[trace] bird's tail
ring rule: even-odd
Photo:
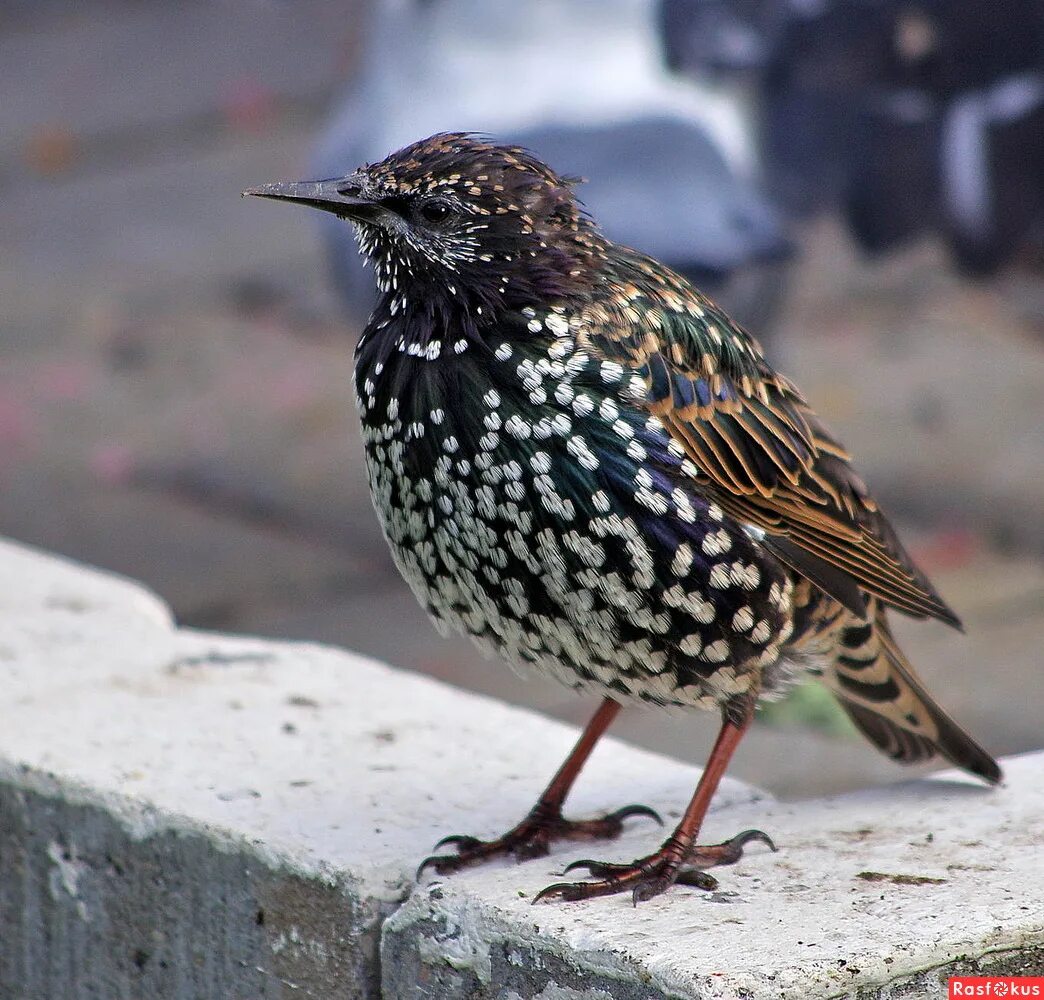
[[[860,620],[846,611],[846,621],[839,629],[823,678],[859,730],[886,755],[902,763],[923,762],[939,756],[991,783],[1000,783],[1002,773],[996,761],[949,717],[933,699],[898,646],[887,623],[885,610],[871,601],[867,620]]]

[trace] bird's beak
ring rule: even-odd
[[[345,179],[306,182],[279,182],[267,184],[245,190],[243,196],[254,196],[302,204],[356,221],[376,222],[385,210],[378,204],[362,196],[357,186]]]

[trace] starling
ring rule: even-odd
[[[893,639],[887,610],[961,624],[907,553],[840,445],[821,424],[795,385],[768,365],[757,342],[681,276],[647,256],[607,240],[574,197],[575,179],[559,176],[527,151],[452,132],[424,139],[338,180],[264,185],[246,193],[310,205],[353,223],[362,253],[374,264],[380,297],[356,350],[355,380],[372,498],[397,566],[437,626],[470,635],[483,650],[603,696],[601,706],[529,815],[498,840],[448,836],[422,865],[444,874],[498,855],[541,856],[555,839],[614,838],[628,816],[656,814],[641,805],[582,822],[564,818],[562,803],[588,756],[625,701],[720,710],[721,731],[691,802],[676,829],[657,851],[630,863],[576,862],[594,881],[556,883],[537,897],[578,900],[630,890],[638,903],[677,883],[708,889],[717,884],[706,868],[736,862],[751,840],[773,845],[764,832],[748,830],[719,845],[696,843],[709,802],[761,698],[778,697],[803,670],[821,677],[868,740],[900,763],[942,757],[992,783],[1001,780],[998,765],[934,701]]]

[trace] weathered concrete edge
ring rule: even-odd
[[[899,1000],[904,997],[947,996],[947,978],[960,975],[979,976],[1006,976],[1039,975],[1044,966],[1044,930],[1033,940],[1027,939],[1013,948],[991,947],[976,956],[963,956],[887,982],[878,986],[861,988],[854,992],[832,994],[824,1000]]]
[[[398,900],[377,901],[355,892],[351,874],[300,860],[222,828],[152,808],[136,800],[94,790],[45,772],[0,761],[0,799],[23,798],[33,816],[34,834],[60,846],[62,829],[76,829],[78,853],[70,861],[82,870],[72,883],[52,852],[27,846],[26,855],[50,858],[57,866],[50,876],[51,894],[64,887],[70,912],[102,902],[90,889],[91,856],[129,861],[119,844],[136,845],[136,859],[159,868],[176,888],[186,860],[209,865],[224,885],[213,914],[198,917],[203,937],[180,944],[190,952],[213,944],[209,929],[216,922],[258,929],[225,946],[209,970],[211,988],[235,971],[237,988],[243,987],[242,970],[249,964],[260,997],[280,996],[284,985],[301,997],[356,996],[405,1000],[423,995],[458,1000],[510,996],[562,1000],[696,1000],[704,995],[676,988],[624,957],[607,951],[574,951],[540,935],[538,910],[529,926],[499,921],[481,902],[434,885],[414,889]],[[1044,966],[1044,930],[1004,942],[878,984],[823,995],[861,1000],[944,995],[946,977],[960,974],[1013,975],[1039,973]],[[174,926],[163,896],[139,891],[132,900],[143,929]],[[150,951],[128,938],[129,957],[142,962],[142,986],[158,987],[156,995],[193,997],[200,983],[186,980],[183,992],[170,992],[171,983],[147,979]],[[40,822],[51,811],[60,820],[79,815],[74,824]],[[112,904],[110,871],[103,889]],[[326,942],[329,950],[317,955],[316,942]],[[278,915],[276,923],[255,918],[265,914]],[[8,802],[0,816],[13,813]]]
[[[168,833],[205,837],[220,851],[226,853],[248,852],[272,870],[279,870],[302,878],[315,879],[330,888],[355,884],[355,877],[345,870],[321,863],[309,864],[288,851],[282,851],[261,841],[243,836],[231,828],[209,823],[175,811],[161,810],[145,801],[116,793],[100,791],[91,786],[25,765],[15,764],[0,757],[0,786],[9,786],[43,798],[62,800],[76,807],[94,808],[105,812],[118,822],[131,841],[137,842]]]
[[[368,895],[349,871],[311,864],[220,827],[152,807],[137,800],[95,790],[48,773],[0,760],[0,853],[8,876],[0,883],[0,910],[37,927],[38,934],[22,933],[40,953],[23,956],[30,969],[2,966],[12,958],[0,953],[0,983],[19,984],[19,1000],[49,1000],[49,983],[64,982],[68,996],[89,996],[102,983],[121,998],[130,983],[147,995],[189,1000],[203,996],[296,997],[323,1000],[337,996],[363,999],[380,996],[379,940],[382,923],[402,901]],[[47,949],[46,941],[62,939],[63,949]]]
[[[137,975],[130,963],[143,963],[139,986],[151,995],[188,1000],[200,996],[238,995],[244,988],[257,990],[257,998],[282,997],[282,986],[309,1000],[398,996],[380,985],[385,977],[398,987],[431,982],[430,969],[445,964],[449,970],[467,965],[463,952],[438,953],[421,923],[407,930],[406,947],[382,949],[386,923],[404,914],[402,926],[409,927],[410,903],[439,897],[439,888],[405,884],[401,892],[378,898],[349,870],[292,854],[230,828],[0,757],[0,852],[9,871],[13,855],[26,891],[50,889],[50,898],[64,914],[61,938],[80,959],[67,955],[62,974],[72,996],[90,995],[90,977],[112,977],[113,996]],[[529,983],[590,983],[595,1000],[653,1000],[678,994],[637,985],[649,976],[636,965],[610,952],[555,956],[535,946],[515,948],[483,982],[530,996]],[[213,944],[214,924],[226,926],[228,937],[208,964],[210,981],[180,980],[162,957],[164,972],[145,976],[149,962],[170,952],[200,956]],[[124,878],[124,871],[141,868],[159,871],[165,888],[157,893],[146,879]],[[99,922],[102,934],[93,940],[75,920],[86,908]],[[193,914],[172,913],[167,899],[173,894],[193,899]],[[92,950],[108,951],[116,940],[123,952],[101,965],[88,961]],[[50,1000],[32,984],[18,1000]],[[18,981],[0,956],[0,983]],[[13,902],[0,879],[0,914]],[[154,952],[147,941],[163,933],[167,948]],[[449,985],[435,996],[456,997]],[[119,933],[105,937],[103,928],[115,925]],[[474,995],[465,979],[462,997]],[[214,899],[196,891],[213,889]],[[552,979],[542,974],[554,966]]]
[[[504,996],[526,1000],[606,1000],[689,1000],[684,995],[653,979],[648,972],[625,957],[606,951],[570,952],[539,936],[539,913],[531,927],[508,926],[484,915],[477,900],[475,906],[441,906],[442,892],[438,886],[416,891],[383,923],[381,943],[382,995],[387,1000],[418,1000],[422,996],[437,996],[442,1000],[491,1000]]]
[[[542,919],[542,907],[533,907],[531,920],[524,905],[509,905],[495,879],[486,879],[477,893],[465,880],[436,884],[416,892],[385,922],[382,932],[383,995],[390,1000],[420,1000],[434,985],[435,995],[456,1000],[492,1000],[508,995],[514,1000],[613,998],[628,1000],[733,1000],[762,994],[773,982],[772,995],[823,1000],[893,1000],[900,997],[935,998],[947,995],[947,978],[956,975],[1040,975],[1044,968],[1044,925],[1029,918],[1011,926],[997,926],[990,934],[956,941],[922,955],[922,964],[905,962],[897,940],[895,975],[887,974],[891,958],[875,973],[853,967],[854,980],[848,989],[828,975],[801,982],[779,979],[772,975],[757,985],[742,974],[735,982],[702,977],[699,982],[677,978],[669,963],[646,961],[647,956],[592,939],[590,948],[564,937],[550,912]],[[852,793],[821,802],[841,802],[867,793]],[[635,930],[645,937],[650,927],[635,923]],[[1035,898],[1031,886],[1022,886],[1031,892],[1023,901],[1030,904]],[[1044,763],[1044,753],[1025,756]],[[675,905],[691,906],[693,902],[681,898]],[[540,927],[547,919],[549,932]]]
[[[461,906],[457,895],[448,906],[439,887],[416,891],[385,920],[382,930],[382,996],[388,1000],[414,1000],[433,995],[450,1000],[491,1000],[506,995],[525,1000],[595,1000],[702,1000],[709,995],[670,984],[623,956],[604,951],[577,951],[558,946],[554,940],[539,936],[539,913],[529,928],[503,922],[480,910],[481,904]],[[965,954],[879,983],[821,995],[821,1000],[881,1000],[946,996],[946,980],[953,975],[1039,975],[1044,968],[1044,928],[1037,934],[1019,932],[1008,943],[984,945],[977,954]]]
[[[315,1000],[337,997],[366,998],[379,996],[379,938],[381,924],[407,893],[376,895],[349,870],[293,854],[229,828],[0,755],[0,924],[20,923],[21,951],[0,948],[0,992],[25,1000],[51,1000],[56,981],[66,996],[159,996],[190,1000],[204,996],[304,997]],[[51,614],[86,614],[117,629],[132,621],[165,636],[181,633],[166,602],[140,582],[0,538],[0,557],[13,585],[4,592],[5,612],[47,620]]]

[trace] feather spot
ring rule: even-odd
[[[504,430],[513,437],[519,440],[524,440],[529,438],[532,433],[532,425],[517,414],[513,414],[505,423]]]
[[[551,471],[551,461],[550,456],[545,452],[541,451],[536,453],[530,458],[530,463],[533,470],[539,474],[545,474]]]
[[[675,553],[671,566],[671,571],[674,576],[681,578],[686,576],[690,571],[694,558],[691,546],[687,541],[679,545]]]
[[[709,532],[704,538],[701,546],[702,550],[706,555],[715,556],[729,551],[732,547],[732,543],[728,533],[723,528],[715,532]]]
[[[724,661],[729,655],[729,647],[725,640],[717,640],[704,648],[701,654],[701,658],[706,661],[712,663],[719,663]]]
[[[745,632],[751,629],[754,621],[752,609],[748,606],[744,606],[737,611],[733,617],[731,625],[733,630],[737,632]]]
[[[702,640],[698,633],[684,637],[679,644],[679,648],[682,653],[689,656],[698,656],[702,651]]]
[[[729,567],[724,563],[718,563],[712,567],[709,577],[709,585],[714,588],[719,590],[726,589],[731,585],[732,580],[729,571]]]
[[[772,632],[770,625],[764,620],[760,620],[754,628],[750,637],[753,642],[760,644],[766,643],[771,636]]]

